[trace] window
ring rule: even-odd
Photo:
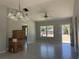
[[[54,37],[54,35],[53,30],[54,30],[52,25],[48,25],[50,26],[47,26],[47,37]]]
[[[40,36],[42,37],[46,37],[46,26],[40,26]]]
[[[49,25],[47,26],[40,26],[40,36],[43,37],[54,37],[54,32],[53,25]]]

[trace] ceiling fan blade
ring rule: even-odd
[[[30,11],[26,8],[24,8],[22,9],[26,12]]]

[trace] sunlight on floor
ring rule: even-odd
[[[62,35],[62,43],[71,43],[70,39],[70,35]]]

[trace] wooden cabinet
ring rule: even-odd
[[[13,33],[12,37],[13,35],[13,37],[9,39],[9,52],[15,53],[23,50],[24,48],[24,43],[25,39],[24,41],[25,34],[24,36],[24,31],[20,30],[14,30]]]
[[[24,38],[25,36],[25,32],[22,30],[13,30],[13,34],[12,37],[15,38]]]
[[[13,39],[15,38],[10,38],[9,41],[9,52],[15,53],[18,52],[18,43],[17,42],[13,42]]]

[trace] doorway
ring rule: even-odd
[[[28,36],[28,27],[29,26],[26,25],[22,26],[22,29],[25,33],[25,39],[24,37],[25,43],[25,48],[27,48],[28,42],[27,40]]]
[[[62,27],[62,43],[67,43],[71,44],[71,37],[70,32],[71,32],[70,28],[70,24],[63,24]]]

